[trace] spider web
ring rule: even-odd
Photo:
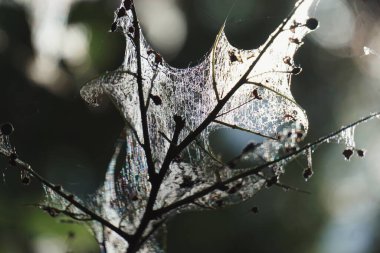
[[[293,58],[304,37],[310,30],[305,26],[313,0],[301,0],[296,3],[294,10],[270,36],[261,47],[251,50],[243,50],[233,47],[229,42],[222,28],[211,51],[199,65],[185,69],[172,68],[150,46],[141,35],[140,40],[142,80],[145,103],[148,107],[147,114],[150,140],[155,168],[160,168],[166,156],[175,127],[174,114],[185,119],[185,128],[180,132],[179,143],[195,130],[210,114],[220,101],[230,96],[214,121],[181,153],[180,157],[171,163],[169,170],[160,188],[154,208],[158,209],[167,206],[210,186],[219,180],[226,180],[242,171],[237,164],[234,169],[222,163],[209,147],[209,133],[224,128],[239,128],[256,134],[259,140],[246,148],[237,159],[254,161],[256,165],[274,159],[290,148],[294,148],[307,133],[308,121],[304,110],[295,102],[290,90],[291,75],[298,73],[299,67],[295,66]],[[101,95],[105,94],[110,97],[125,119],[126,125],[125,131],[118,142],[106,175],[105,183],[91,199],[89,204],[103,217],[132,235],[138,226],[145,209],[151,186],[148,180],[147,163],[144,151],[140,144],[143,139],[142,124],[138,93],[136,48],[133,42],[132,12],[128,9],[123,16],[119,13],[125,7],[123,2],[115,15],[114,28],[122,32],[127,40],[123,64],[116,70],[105,74],[85,85],[81,91],[81,95],[88,103],[97,106]],[[267,178],[281,174],[283,163],[265,169],[260,175],[249,176],[234,183],[230,183],[225,190],[217,190],[184,207],[183,209],[214,208],[239,203],[251,197],[264,186]],[[110,252],[124,252],[128,246],[126,242],[116,234],[98,224],[91,224],[98,241]],[[153,236],[139,252],[162,252]],[[231,95],[231,91],[242,78],[246,81]],[[175,213],[171,212],[165,215],[163,219]]]

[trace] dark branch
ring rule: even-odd
[[[213,120],[213,122],[226,126],[232,129],[236,129],[239,130],[253,134],[258,135],[265,138],[274,140],[278,140],[277,138],[265,135],[258,132],[255,132],[245,128],[239,127],[241,126],[229,124],[218,120]]]
[[[92,221],[93,219],[89,216],[83,215],[85,214],[71,212],[66,209],[59,209],[51,206],[43,205],[37,205],[37,207],[47,212],[50,216],[55,217],[62,214],[63,215],[67,216],[77,221]]]
[[[135,34],[134,41],[136,49],[137,69],[137,82],[138,86],[139,106],[141,117],[142,126],[144,143],[142,148],[144,149],[148,167],[149,180],[154,180],[156,173],[152,155],[149,130],[148,125],[147,108],[145,103],[143,82],[142,73],[141,52],[140,37],[141,37],[139,24],[134,5],[131,9],[133,14],[133,25],[135,30]]]
[[[168,218],[165,218],[163,219],[156,224],[154,224],[152,229],[150,230],[146,236],[143,236],[137,246],[137,248],[140,248],[154,233],[166,223],[167,219]]]
[[[264,169],[272,165],[296,156],[300,154],[306,150],[310,148],[315,148],[321,144],[345,131],[346,130],[367,121],[380,116],[380,112],[377,112],[363,118],[355,122],[325,136],[320,138],[313,142],[305,145],[299,149],[295,151],[266,163],[249,170],[248,170],[228,179],[218,183],[216,183],[209,187],[183,199],[176,202],[165,207],[158,209],[154,211],[154,216],[158,217],[182,206],[192,203],[197,199],[202,197],[210,193],[219,188],[221,184],[225,185],[234,182],[238,180],[258,173]]]
[[[10,164],[15,167],[21,170],[26,172],[35,178],[43,185],[47,187],[74,206],[87,215],[93,220],[98,222],[112,230],[123,238],[127,241],[130,241],[131,236],[106,220],[92,211],[76,200],[73,195],[64,192],[61,187],[54,185],[45,179],[32,169],[30,165],[18,158],[13,158],[13,153],[3,148],[0,148],[0,153],[8,159],[12,159],[11,160]]]

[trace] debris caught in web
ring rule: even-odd
[[[304,170],[303,172],[303,176],[306,181],[308,181],[314,173],[312,166],[312,148],[308,148],[305,152],[305,154],[307,161],[307,166]]]

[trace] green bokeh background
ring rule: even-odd
[[[0,54],[0,122],[12,122],[16,130],[12,138],[19,155],[31,164],[33,168],[48,179],[83,197],[93,192],[101,185],[108,162],[112,154],[114,143],[123,126],[122,120],[111,104],[105,100],[101,109],[89,108],[80,98],[79,89],[86,81],[105,71],[114,69],[121,64],[124,53],[124,40],[120,34],[107,32],[113,19],[113,12],[119,5],[118,1],[99,0],[74,4],[69,15],[69,23],[83,23],[91,32],[87,70],[77,73],[74,67],[62,62],[62,68],[70,80],[65,94],[54,94],[31,80],[25,72],[28,64],[35,54],[31,40],[30,13],[20,5],[9,1],[0,2],[0,28],[7,33],[10,40],[9,47]],[[310,191],[309,195],[273,187],[262,191],[254,198],[240,205],[215,211],[184,213],[173,218],[168,222],[167,244],[169,253],[191,253],[302,252],[327,253],[323,245],[327,234],[326,227],[330,219],[329,204],[325,201],[329,195],[334,193],[334,184],[339,185],[342,180],[356,176],[355,172],[368,173],[363,161],[356,159],[350,164],[343,160],[341,153],[344,146],[332,145],[319,149],[313,157],[315,174],[307,184],[301,176],[305,163],[303,159],[290,163],[281,182]],[[295,98],[308,114],[310,122],[310,131],[305,143],[326,134],[380,107],[378,80],[365,77],[355,63],[356,58],[341,56],[320,46],[311,40],[309,35],[295,59],[303,68],[302,74],[294,78],[292,89]],[[64,219],[53,219],[33,206],[44,198],[40,184],[34,182],[29,186],[23,186],[19,179],[19,173],[8,166],[4,159],[0,159],[0,169],[4,176],[0,175],[0,253],[38,252],[36,246],[42,240],[64,243],[66,250],[45,252],[99,252],[95,241],[85,227],[75,224],[67,224]],[[227,23],[227,33],[232,44],[244,48],[258,47],[289,12],[294,2],[289,0],[237,0]],[[234,1],[198,0],[176,0],[187,19],[188,32],[185,45],[178,55],[169,61],[175,66],[184,67],[201,59],[210,49],[218,31]],[[380,207],[378,201],[374,199],[375,213],[370,222],[374,227],[368,235],[368,246],[360,249],[353,248],[350,252],[380,252],[380,246],[376,239],[380,230],[377,225]],[[357,137],[360,146],[375,140],[378,123],[374,122],[360,128]],[[367,194],[376,194],[376,186],[380,181],[368,180]],[[362,235],[359,230],[348,237],[354,242]],[[367,159],[374,159],[379,150],[369,150]],[[253,214],[250,210],[254,206],[259,208],[259,213]],[[337,246],[346,242],[333,239]]]

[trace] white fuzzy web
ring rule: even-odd
[[[230,45],[222,29],[210,53],[199,65],[186,69],[177,69],[170,66],[155,53],[141,35],[140,41],[143,88],[145,104],[149,105],[147,112],[151,147],[156,169],[160,168],[170,145],[169,141],[175,129],[174,114],[185,119],[185,127],[179,136],[179,143],[201,124],[220,101],[231,91],[245,74],[247,80],[232,96],[218,114],[217,120],[210,124],[182,153],[180,159],[172,163],[158,194],[155,208],[162,208],[193,194],[212,185],[218,180],[225,180],[239,173],[238,169],[231,170],[228,166],[222,166],[209,148],[209,133],[218,129],[235,126],[258,134],[263,139],[254,151],[247,152],[240,158],[248,159],[260,157],[259,161],[264,162],[275,158],[286,148],[296,145],[294,135],[301,132],[303,138],[307,131],[308,125],[306,114],[294,100],[290,90],[291,73],[295,68],[293,58],[296,51],[302,43],[302,39],[310,31],[305,25],[312,0],[301,0],[297,2],[295,12],[281,24],[260,48],[252,50],[240,50]],[[143,138],[136,73],[137,69],[136,49],[131,38],[132,11],[127,11],[125,16],[115,17],[116,27],[123,32],[127,40],[124,64],[118,69],[108,73],[90,82],[82,89],[81,94],[86,101],[96,105],[100,94],[108,94],[124,117],[127,126],[124,140],[117,145],[116,151],[108,170],[105,183],[93,199],[93,207],[105,218],[115,224],[119,224],[128,233],[134,233],[142,216],[150,190],[147,172],[147,164],[143,148],[139,144]],[[272,176],[281,172],[280,167],[270,167],[261,177],[250,176],[228,185],[229,191],[215,191],[198,200],[186,208],[217,207],[240,202],[254,195],[266,183],[262,176]],[[112,232],[106,232],[107,240],[102,226],[93,226],[99,241],[106,241],[107,252],[123,252],[128,245]],[[140,252],[156,252],[160,249],[148,243]],[[123,164],[117,165],[117,158],[122,156]]]

